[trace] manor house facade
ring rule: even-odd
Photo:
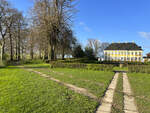
[[[141,47],[134,43],[113,43],[109,45],[104,51],[104,59],[107,61],[135,61],[139,62],[142,61],[143,55],[143,51]]]

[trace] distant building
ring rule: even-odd
[[[143,57],[145,63],[146,62],[150,62],[150,53],[148,53],[148,55],[147,53],[145,57]]]
[[[113,43],[109,45],[104,51],[104,59],[107,61],[142,61],[143,53],[143,51],[140,45],[139,47],[137,44],[133,43]]]

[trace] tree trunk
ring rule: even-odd
[[[17,39],[16,40],[16,60],[18,60],[18,50]]]
[[[6,59],[4,58],[5,50],[5,39],[3,37],[2,48],[2,54],[1,52],[2,56],[2,60]]]
[[[18,38],[18,59],[20,62],[20,35]]]
[[[13,61],[13,46],[12,41],[12,37],[11,33],[9,33],[10,43],[10,60]]]
[[[54,46],[52,44],[51,49],[51,60],[54,60],[54,54],[55,54],[54,50]]]
[[[2,47],[4,46],[0,45],[0,62],[2,62]]]
[[[23,44],[21,49],[22,55],[22,59],[24,59],[24,53],[23,49],[24,51]]]
[[[18,59],[20,62],[20,28],[17,29],[19,29],[18,34]]]
[[[64,56],[65,56],[64,52],[64,48],[62,48],[62,60],[64,60]]]
[[[33,49],[31,46],[30,53],[30,58],[33,59],[34,58],[34,54]]]

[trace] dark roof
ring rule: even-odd
[[[113,43],[109,45],[105,50],[142,50],[141,46],[136,45],[138,44],[132,43]]]

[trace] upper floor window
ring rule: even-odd
[[[133,55],[134,53],[135,52],[130,53]]]

